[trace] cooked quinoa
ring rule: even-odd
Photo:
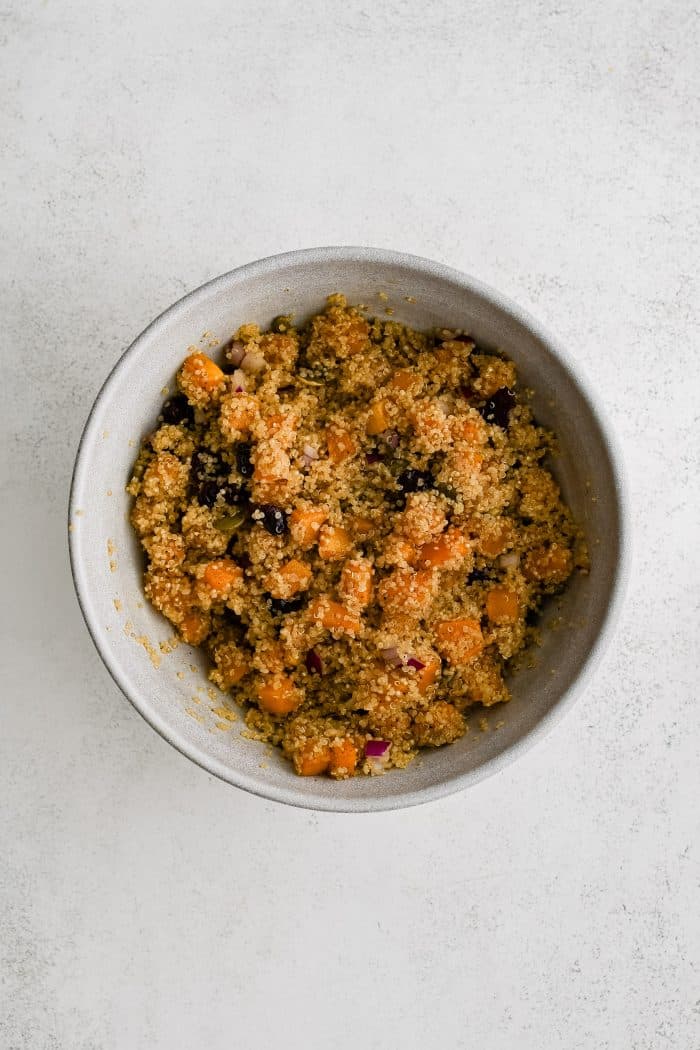
[[[340,778],[406,766],[421,748],[443,746],[465,735],[467,710],[509,700],[504,674],[513,658],[531,642],[543,599],[561,589],[575,568],[586,570],[585,545],[545,461],[553,446],[553,436],[535,423],[510,359],[478,348],[470,335],[452,331],[422,333],[390,320],[370,319],[334,294],[323,311],[297,329],[288,317],[277,317],[267,333],[252,324],[241,326],[217,362],[193,349],[177,374],[178,394],[165,401],[155,430],[142,444],[128,489],[134,498],[130,518],[146,554],[145,594],[187,643],[204,648],[211,661],[210,679],[244,706],[251,735],[280,747],[300,775],[328,774]]]

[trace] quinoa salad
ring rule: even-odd
[[[292,317],[277,317],[265,333],[255,324],[242,325],[215,360],[193,347],[177,373],[177,393],[164,402],[156,428],[142,443],[127,491],[134,497],[130,518],[145,553],[144,588],[148,600],[173,624],[184,643],[203,648],[211,662],[210,679],[244,708],[249,735],[279,747],[299,774],[346,778],[406,766],[421,749],[447,745],[466,734],[468,710],[507,702],[510,696],[505,677],[515,657],[536,639],[538,614],[546,597],[560,591],[575,570],[587,571],[585,542],[545,462],[555,446],[552,434],[536,424],[512,362],[499,353],[481,349],[461,330],[419,332],[390,319],[371,318],[336,293],[323,311],[296,328]]]

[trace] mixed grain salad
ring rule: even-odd
[[[585,544],[545,462],[554,438],[535,423],[512,362],[496,352],[484,352],[462,331],[417,332],[392,320],[369,318],[334,294],[323,311],[297,328],[290,317],[277,317],[268,331],[244,324],[216,361],[197,349],[186,357],[177,375],[178,392],[164,403],[155,431],[142,443],[128,491],[134,496],[131,519],[146,554],[145,593],[152,604],[174,624],[183,642],[204,648],[211,661],[210,679],[244,706],[251,735],[281,748],[299,774],[342,778],[406,766],[421,748],[441,747],[465,735],[467,710],[502,703],[510,698],[504,675],[514,657],[532,641],[542,600],[562,588],[574,570],[586,568]]]

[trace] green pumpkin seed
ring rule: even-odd
[[[283,334],[289,331],[292,327],[292,319],[291,315],[279,315],[274,318],[271,324],[271,330],[277,334]]]
[[[222,515],[217,519],[215,524],[218,529],[226,534],[231,534],[239,528],[246,521],[246,515],[244,509],[237,509],[229,513]]]
[[[397,476],[410,466],[405,460],[398,458],[391,458],[386,464],[387,468],[392,475],[393,476]]]

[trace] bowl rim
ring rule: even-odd
[[[148,324],[119,357],[102,384],[90,410],[78,444],[71,481],[68,505],[68,537],[70,568],[77,599],[86,627],[103,663],[119,690],[152,728],[175,749],[214,776],[259,797],[300,808],[334,812],[377,812],[411,807],[443,798],[483,781],[516,760],[548,735],[583,693],[600,662],[618,622],[629,577],[631,554],[629,496],[621,451],[609,418],[579,366],[559,341],[541,323],[511,299],[476,278],[457,269],[420,256],[389,249],[350,245],[307,248],[268,256],[227,271],[183,295]],[[619,526],[618,557],[607,604],[594,641],[575,679],[542,718],[509,747],[473,770],[458,774],[434,784],[402,793],[357,799],[328,796],[310,796],[295,787],[268,785],[240,771],[230,769],[201,748],[181,738],[148,704],[148,700],[132,693],[119,665],[98,625],[77,549],[77,535],[71,528],[88,461],[88,451],[96,437],[96,418],[101,405],[109,400],[110,389],[118,371],[158,329],[196,302],[215,294],[237,276],[270,276],[285,265],[324,262],[389,264],[455,283],[475,294],[526,328],[552,352],[584,399],[598,426],[609,461],[617,505]]]

